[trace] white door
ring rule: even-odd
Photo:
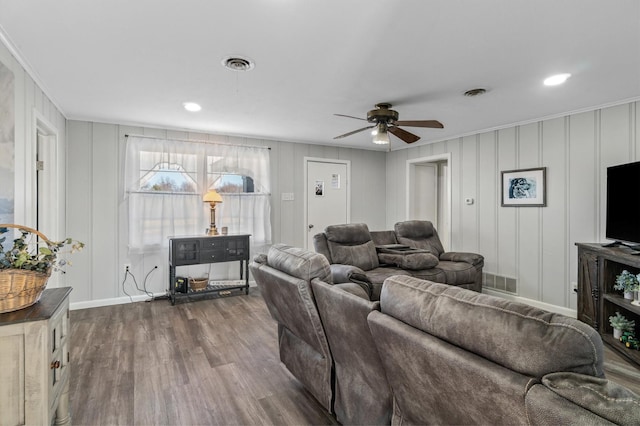
[[[327,225],[344,224],[349,222],[348,193],[349,178],[348,173],[350,164],[343,162],[331,162],[307,160],[306,165],[307,169],[306,194],[307,230],[306,245],[308,250],[314,251],[313,242],[313,236],[318,233],[323,232]]]

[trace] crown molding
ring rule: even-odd
[[[0,42],[6,47],[9,52],[40,89],[48,99],[57,109],[64,118],[68,119],[64,111],[48,89],[36,71],[21,53],[2,26],[0,24]]]

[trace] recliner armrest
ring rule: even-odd
[[[369,297],[371,297],[373,288],[372,284],[362,269],[352,265],[340,264],[331,264],[330,266],[332,277],[334,283],[343,283],[352,282],[358,285],[364,289]]]
[[[443,261],[462,262],[467,263],[473,265],[477,265],[484,262],[484,257],[481,255],[476,253],[458,252],[445,252],[440,255],[440,260]]]

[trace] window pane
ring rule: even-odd
[[[190,174],[186,172],[180,164],[166,162],[156,163],[152,169],[146,172],[141,170],[140,189],[142,191],[147,191],[193,193],[197,192],[197,186],[195,181]]]
[[[208,186],[213,188],[220,193],[254,193],[254,188],[253,179],[246,175],[221,173],[219,174],[210,174],[210,181],[213,183]]]

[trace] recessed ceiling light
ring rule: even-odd
[[[224,67],[233,71],[248,71],[254,68],[255,64],[252,60],[246,57],[239,56],[235,54],[234,56],[230,56],[223,58],[222,62],[221,62]]]
[[[184,102],[183,105],[185,109],[186,110],[192,112],[196,112],[201,110],[201,106],[199,104],[192,102]]]
[[[553,86],[562,84],[572,75],[568,73],[561,73],[563,74],[559,74],[551,76],[545,79],[543,83],[547,86]]]

